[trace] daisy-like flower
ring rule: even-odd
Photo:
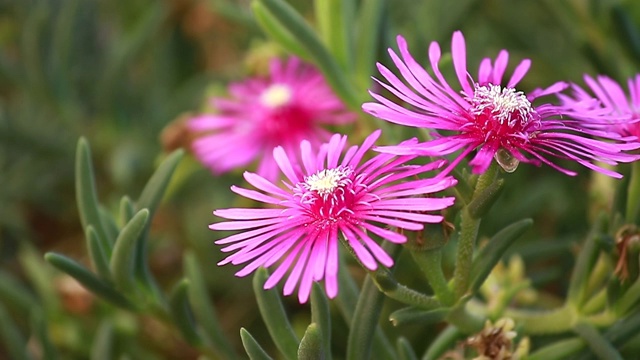
[[[480,64],[476,81],[467,71],[465,41],[461,31],[453,33],[451,50],[454,68],[461,90],[455,90],[447,81],[439,69],[441,50],[436,42],[431,43],[429,50],[431,74],[421,67],[409,53],[406,41],[399,35],[397,39],[400,56],[390,49],[389,53],[403,80],[379,63],[378,69],[387,82],[376,80],[388,91],[412,107],[406,108],[378,94],[371,92],[377,103],[364,103],[363,109],[374,116],[397,124],[443,131],[433,135],[434,139],[421,144],[383,147],[379,150],[401,155],[412,154],[432,156],[450,154],[460,150],[460,155],[452,163],[451,168],[467,155],[477,150],[469,164],[474,173],[483,173],[489,166],[494,157],[505,170],[513,172],[519,162],[548,165],[568,175],[577,174],[552,162],[548,157],[554,157],[571,160],[591,169],[613,177],[622,177],[618,173],[592,163],[598,161],[613,165],[638,159],[638,157],[624,152],[639,148],[640,144],[608,131],[608,120],[599,111],[591,114],[565,106],[546,103],[534,106],[533,102],[541,97],[560,93],[569,86],[563,82],[558,82],[545,89],[538,89],[526,95],[515,87],[526,74],[531,63],[527,58],[520,62],[504,86],[503,79],[508,62],[508,51],[502,50],[494,61],[486,57]]]
[[[332,134],[321,127],[325,125],[335,125],[349,123],[355,119],[355,113],[349,112],[341,101],[332,91],[319,71],[312,66],[301,62],[298,58],[292,57],[287,60],[275,58],[270,62],[270,73],[267,77],[253,78],[229,85],[230,98],[214,98],[210,101],[218,113],[214,114],[202,114],[191,119],[188,123],[190,130],[201,134],[192,142],[192,148],[197,158],[215,174],[223,173],[236,168],[243,168],[256,159],[260,159],[257,173],[269,179],[274,179],[278,172],[272,153],[273,147],[282,146],[289,155],[295,152],[301,140],[305,139],[316,145],[328,140]]]
[[[218,264],[247,264],[235,275],[246,276],[258,268],[278,264],[264,285],[265,289],[272,288],[288,273],[283,291],[284,295],[291,295],[298,286],[298,298],[301,304],[308,300],[313,282],[324,280],[327,295],[332,299],[338,293],[338,250],[339,236],[343,237],[363,265],[370,270],[375,270],[379,263],[388,267],[393,265],[393,260],[371,236],[374,235],[394,243],[404,243],[407,237],[387,227],[411,230],[422,230],[424,223],[437,223],[443,220],[442,215],[426,213],[445,209],[453,204],[454,197],[425,197],[454,185],[457,181],[449,176],[419,179],[415,176],[444,166],[443,160],[423,165],[406,165],[414,156],[397,156],[389,154],[379,154],[367,161],[361,161],[380,134],[378,130],[366,138],[361,147],[352,146],[342,155],[348,137],[336,134],[315,153],[309,141],[300,142],[299,157],[289,157],[283,147],[276,147],[273,152],[274,158],[285,177],[283,189],[259,175],[245,171],[244,178],[258,191],[232,186],[232,191],[242,196],[266,204],[269,208],[239,208],[215,210],[214,215],[230,220],[210,225],[212,230],[240,230],[241,232],[218,240],[215,244],[224,245],[222,252],[236,251]]]
[[[622,87],[614,80],[607,76],[601,75],[595,79],[587,75],[584,76],[585,83],[595,96],[598,101],[594,103],[592,95],[581,87],[575,84],[572,85],[573,91],[573,96],[559,94],[559,97],[565,106],[569,106],[579,111],[587,112],[600,111],[612,118],[610,122],[610,129],[615,132],[623,136],[630,136],[640,139],[640,73],[634,77],[628,79],[629,96],[626,95]]]

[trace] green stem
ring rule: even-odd
[[[481,219],[472,217],[466,205],[461,214],[461,228],[458,242],[456,260],[456,266],[454,272],[454,293],[456,298],[459,299],[464,296],[469,287],[472,263],[473,253]],[[478,179],[474,192],[473,198],[475,198],[494,182],[498,169],[498,165],[493,161],[491,165]]]
[[[418,266],[426,277],[438,300],[446,306],[450,306],[454,304],[455,300],[454,294],[449,287],[441,266],[442,256],[442,252],[440,248],[432,250],[415,250],[411,249],[410,253]]]
[[[523,332],[529,334],[549,334],[566,332],[572,329],[578,321],[578,313],[570,304],[550,311],[521,310],[506,309],[503,316],[511,318],[521,327]]]
[[[629,183],[627,199],[626,218],[627,223],[637,223],[640,212],[640,161],[637,161],[631,164],[632,167],[630,179]]]
[[[397,282],[391,273],[386,269],[379,269],[370,273],[371,278],[381,292],[382,292],[389,297],[408,305],[412,305],[423,309],[430,310],[442,307],[442,304],[434,297],[428,296],[417,291],[409,288]]]

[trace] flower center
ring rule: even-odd
[[[500,125],[505,125],[512,127],[517,124],[522,126],[527,124],[535,112],[531,103],[522,91],[517,91],[513,88],[503,88],[499,85],[490,84],[481,86],[476,83],[473,99],[471,99],[472,107],[470,112],[477,117],[485,116],[498,121]]]
[[[306,190],[317,193],[319,195],[324,198],[335,192],[337,188],[345,186],[349,181],[349,176],[354,172],[350,167],[340,166],[333,169],[324,169],[316,173],[305,178],[303,186]]]
[[[260,96],[260,100],[263,105],[270,108],[278,108],[288,104],[292,97],[292,90],[288,86],[280,84],[273,84],[266,89]]]

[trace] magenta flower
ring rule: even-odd
[[[425,197],[454,185],[457,180],[448,176],[420,179],[416,176],[443,166],[443,160],[424,165],[405,165],[416,156],[397,156],[389,154],[380,154],[361,164],[363,157],[381,133],[377,131],[368,136],[361,147],[352,146],[341,156],[348,137],[336,134],[315,153],[309,141],[301,141],[299,156],[302,166],[297,161],[298,157],[289,157],[283,147],[275,147],[273,154],[279,168],[286,177],[284,190],[257,174],[245,172],[244,179],[259,191],[232,186],[232,191],[242,196],[268,205],[268,208],[239,208],[215,210],[214,215],[230,220],[209,225],[212,230],[242,230],[215,243],[224,246],[223,252],[237,251],[223,260],[219,264],[247,265],[235,275],[244,277],[260,267],[269,267],[281,261],[265,283],[265,289],[273,288],[288,273],[283,293],[290,296],[299,285],[298,298],[302,304],[308,300],[313,282],[324,280],[327,294],[331,299],[338,293],[338,237],[342,236],[365,267],[374,271],[379,263],[388,267],[393,265],[393,260],[371,236],[374,235],[394,243],[404,243],[407,237],[387,227],[421,231],[424,223],[438,223],[444,219],[441,215],[425,213],[445,209],[453,204],[454,197],[433,198]]]
[[[213,114],[202,114],[191,119],[188,124],[190,130],[205,133],[193,142],[192,148],[197,158],[217,175],[236,168],[243,168],[256,159],[261,159],[257,172],[268,179],[274,180],[278,172],[276,164],[271,154],[274,147],[282,146],[288,155],[295,152],[301,140],[305,139],[316,145],[329,139],[331,133],[323,129],[322,125],[344,124],[353,121],[356,117],[355,113],[349,112],[328,86],[320,72],[310,65],[302,63],[299,59],[293,57],[286,61],[274,58],[270,65],[270,76],[263,78],[252,78],[229,86],[230,99],[220,98],[212,98],[212,104],[219,113]]]
[[[465,40],[461,32],[457,30],[452,37],[452,54],[453,64],[461,90],[453,90],[438,68],[442,50],[436,42],[431,43],[429,53],[432,75],[420,66],[409,53],[406,42],[400,35],[397,39],[400,57],[390,48],[389,53],[403,80],[379,63],[377,68],[388,83],[377,80],[388,91],[412,107],[408,109],[378,94],[370,92],[378,103],[364,103],[363,109],[374,116],[397,124],[443,131],[433,134],[434,139],[420,144],[383,147],[379,150],[401,155],[410,154],[433,156],[447,155],[461,150],[460,155],[451,163],[452,167],[473,151],[477,150],[469,164],[474,173],[484,173],[494,157],[508,171],[513,171],[519,162],[548,165],[568,175],[577,174],[550,161],[549,156],[574,161],[586,167],[613,177],[622,177],[618,173],[596,165],[593,160],[615,165],[619,162],[635,161],[638,157],[623,152],[639,148],[640,144],[623,139],[619,135],[607,131],[607,122],[601,113],[586,114],[565,106],[543,103],[534,107],[533,102],[543,96],[557,94],[569,85],[562,82],[526,94],[515,87],[526,74],[530,66],[530,60],[526,59],[520,62],[504,87],[503,80],[508,61],[508,53],[503,49],[493,63],[488,57],[480,63],[477,81],[467,72]]]
[[[599,111],[609,117],[609,129],[623,136],[629,136],[640,140],[640,74],[628,79],[629,98],[625,93],[621,86],[615,81],[609,77],[601,75],[595,79],[585,74],[584,79],[589,88],[596,97],[598,101],[594,102],[593,96],[578,85],[573,84],[573,96],[559,94],[559,97],[562,101],[563,105],[571,107],[579,112],[591,113],[594,111]]]

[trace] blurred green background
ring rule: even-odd
[[[62,358],[87,358],[97,323],[105,317],[113,318],[120,336],[117,343],[135,358],[196,358],[196,353],[162,324],[112,309],[73,286],[40,259],[46,251],[54,250],[86,262],[86,249],[76,207],[74,188],[74,155],[78,137],[86,136],[92,148],[100,200],[115,212],[124,193],[135,199],[164,154],[186,142],[178,119],[205,107],[207,94],[224,92],[224,85],[256,71],[273,49],[254,21],[248,0],[0,0],[0,269],[36,297],[45,309],[52,340]],[[415,57],[425,64],[429,41],[438,40],[447,50],[452,31],[462,29],[467,40],[469,69],[474,69],[484,56],[495,56],[500,49],[509,49],[512,69],[521,58],[531,58],[534,66],[520,86],[524,91],[561,80],[580,82],[583,74],[606,74],[622,82],[640,69],[640,3],[632,0],[535,0],[390,0],[382,28],[380,61],[388,61],[383,49],[392,45],[396,34],[404,34]],[[240,354],[239,327],[246,326],[263,345],[271,343],[255,306],[250,278],[236,279],[233,267],[218,268],[215,264],[222,256],[212,242],[219,236],[207,230],[213,208],[230,206],[236,201],[228,190],[229,184],[240,183],[239,171],[217,179],[188,155],[181,163],[168,194],[152,225],[151,269],[165,287],[182,276],[182,252],[192,250],[198,254],[224,329]],[[577,241],[581,241],[596,210],[588,207],[589,199],[606,208],[616,182],[596,182],[586,170],[574,179],[545,168],[523,166],[509,178],[503,196],[482,226],[482,234],[490,235],[510,222],[532,216],[537,223],[513,251],[523,255],[535,284],[561,296]],[[14,305],[4,303],[19,332],[29,339],[28,320]],[[287,298],[294,323],[299,316],[302,332],[308,321],[307,308]],[[422,347],[426,329],[408,327],[395,329]],[[290,1],[307,18],[313,21],[311,1]],[[334,347],[339,354],[345,345],[339,333],[347,328],[338,319]],[[402,278],[409,285],[416,279]],[[0,359],[5,354],[0,341]]]

